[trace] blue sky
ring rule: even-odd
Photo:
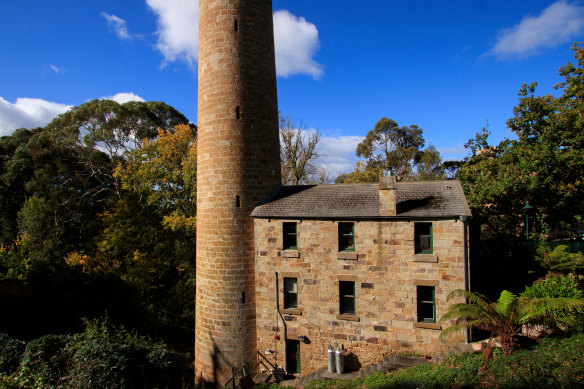
[[[319,163],[329,169],[333,175],[351,170],[356,145],[382,116],[393,118],[400,125],[418,124],[424,131],[425,139],[439,149],[446,160],[465,156],[463,144],[489,121],[493,144],[510,135],[505,124],[518,100],[517,93],[523,82],[538,81],[538,94],[554,92],[552,86],[560,80],[557,69],[572,59],[570,47],[574,41],[584,40],[584,4],[576,1],[418,1],[274,0],[279,105],[282,111],[310,128],[320,129],[322,135]],[[108,0],[94,1],[62,0],[54,1],[24,0],[3,2],[0,29],[0,135],[8,135],[16,128],[42,126],[70,106],[78,105],[95,98],[138,99],[163,101],[175,107],[196,124],[197,0]]]

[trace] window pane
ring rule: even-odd
[[[297,248],[297,224],[294,222],[284,222],[283,225],[283,250],[291,249],[296,250]]]
[[[421,251],[427,251],[431,250],[431,237],[429,236],[420,236],[419,241],[420,242],[419,246]]]
[[[428,321],[433,322],[435,321],[434,316],[434,305],[430,303],[431,304],[425,303],[420,303],[418,306],[418,321]]]
[[[429,322],[434,323],[436,322],[435,313],[435,288],[431,286],[417,286],[417,322]]]
[[[339,251],[354,251],[354,223],[350,222],[340,222],[338,225],[338,235]]]
[[[355,314],[355,283],[351,281],[340,281],[339,286],[340,314]]]
[[[433,249],[432,236],[432,223],[414,223],[415,245],[415,253],[432,253]]]
[[[284,309],[298,309],[298,299],[297,278],[284,278]]]

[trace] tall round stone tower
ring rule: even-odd
[[[221,386],[231,375],[231,367],[253,359],[256,353],[254,240],[253,221],[250,214],[256,204],[265,199],[281,184],[274,42],[271,0],[199,0],[198,122],[197,215],[195,372],[197,380]]]

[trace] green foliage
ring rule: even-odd
[[[16,371],[18,367],[25,349],[25,343],[20,340],[11,338],[7,333],[0,333],[0,374],[5,374],[9,375]]]
[[[182,365],[185,361],[178,354],[168,351],[162,343],[154,342],[148,338],[140,337],[121,328],[117,330],[111,328],[106,321],[91,321],[84,332],[75,336],[66,351],[70,355],[67,388],[100,388],[115,387],[180,388],[183,374]]]
[[[194,321],[194,285],[196,177],[196,147],[194,126],[177,124],[188,122],[184,116],[165,104],[156,102],[119,104],[112,101],[95,100],[77,107],[58,117],[46,127],[33,130],[19,129],[12,136],[0,138],[0,284],[0,292],[12,288],[11,282],[26,283],[27,289],[18,288],[17,300],[32,308],[21,315],[8,315],[0,324],[0,329],[35,336],[54,330],[63,331],[79,330],[81,317],[100,317],[108,312],[114,321],[157,334],[180,335],[191,341]],[[15,312],[16,303],[4,299],[0,305],[7,312]],[[34,325],[45,311],[48,315],[42,327]],[[140,299],[141,308],[137,307],[136,296]]]
[[[28,342],[17,371],[14,376],[21,385],[27,388],[36,388],[40,389],[44,388],[57,387],[64,377],[67,367],[67,359],[64,350],[70,339],[69,336],[59,335],[47,335]]]
[[[516,344],[516,336],[525,324],[538,324],[559,328],[574,321],[577,316],[584,308],[584,300],[580,298],[562,298],[549,297],[535,298],[524,296],[520,297],[506,290],[502,291],[497,303],[491,303],[482,295],[461,290],[455,290],[449,294],[449,299],[456,297],[464,297],[469,303],[459,303],[450,305],[446,314],[442,316],[441,321],[455,320],[455,324],[443,330],[440,336],[446,336],[451,333],[458,332],[466,328],[476,328],[490,332],[492,337],[496,337],[501,344],[503,352],[508,355],[513,351]]]
[[[574,275],[570,274],[566,276],[551,276],[536,282],[531,286],[526,288],[521,295],[526,301],[525,307],[528,311],[526,322],[535,323],[543,326],[543,330],[552,331],[567,330],[575,328],[584,322],[584,294]]]
[[[104,149],[110,157],[117,157],[138,147],[144,138],[155,138],[158,128],[170,130],[179,124],[187,124],[188,120],[182,114],[171,107],[161,102],[129,102],[121,104],[111,100],[93,100],[73,108],[59,116],[46,126],[49,132],[53,133],[57,141],[77,150],[86,162],[92,162],[92,150]]]
[[[335,183],[339,184],[342,183],[355,183],[378,182],[379,178],[382,173],[382,170],[378,168],[371,168],[367,166],[361,161],[357,161],[354,168],[354,171],[348,174],[341,174],[335,179]]]
[[[187,234],[195,234],[196,196],[196,176],[197,144],[192,128],[187,125],[178,125],[171,131],[159,130],[157,139],[145,139],[141,147],[132,151],[127,155],[128,161],[126,166],[118,165],[114,175],[122,184],[122,188],[134,193],[152,207],[157,209],[159,214],[163,215],[166,225],[172,229],[184,229]]]
[[[443,322],[455,319],[457,323],[443,330],[440,336],[446,336],[452,333],[459,332],[467,328],[475,328],[488,331],[500,341],[503,350],[507,355],[513,350],[515,337],[522,327],[522,319],[519,310],[519,301],[516,295],[508,291],[504,290],[496,303],[491,303],[481,294],[468,292],[463,290],[455,290],[449,294],[448,299],[459,297],[464,297],[469,303],[459,303],[450,305],[447,313],[439,320]]]
[[[584,253],[570,253],[567,245],[560,245],[553,247],[543,244],[538,247],[535,259],[543,269],[547,271],[549,275],[560,275],[584,271]]]
[[[74,335],[48,335],[33,340],[24,346],[24,342],[16,341],[1,333],[0,337],[0,388],[36,388],[40,389],[55,388],[115,388],[120,387],[181,388],[181,379],[188,373],[184,368],[186,357],[169,350],[163,344],[127,331],[123,328],[114,328],[106,321],[89,321],[84,332]]]
[[[535,283],[531,286],[527,287],[521,295],[530,298],[567,298],[580,299],[584,298],[584,294],[580,287],[579,283],[574,275],[567,275],[565,276],[559,276],[549,277]]]

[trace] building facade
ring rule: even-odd
[[[425,355],[434,355],[465,340],[463,336],[439,340],[441,325],[439,318],[448,310],[447,294],[456,289],[468,289],[467,220],[471,215],[460,184],[455,181],[397,183],[386,177],[381,184],[326,185],[307,187],[282,187],[267,201],[255,208],[256,301],[257,349],[288,372],[305,374],[327,365],[327,348],[331,345],[344,345],[347,366],[353,369],[376,362],[391,353],[413,352]]]

